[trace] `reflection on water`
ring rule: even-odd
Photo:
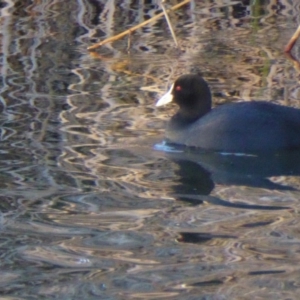
[[[154,102],[175,77],[195,67],[199,68],[212,87],[215,105],[238,100],[266,100],[299,107],[298,73],[282,53],[283,46],[296,27],[300,8],[298,1],[194,1],[170,15],[182,50],[175,50],[166,23],[162,19],[131,34],[129,52],[127,37],[101,48],[95,53],[88,53],[85,48],[92,43],[118,33],[158,13],[157,1],[64,1],[46,0],[20,3],[6,0],[0,4],[2,40],[1,49],[1,163],[1,215],[1,265],[0,288],[2,297],[6,299],[155,299],[298,299],[299,223],[299,156],[297,152],[255,157],[195,152],[191,150],[168,148],[162,142],[165,122],[173,112],[168,108],[155,111]],[[179,1],[170,0],[167,4],[172,5]]]

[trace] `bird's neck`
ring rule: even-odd
[[[181,109],[180,111],[179,111],[170,119],[169,126],[170,129],[175,130],[182,129],[196,121],[203,116],[206,112],[201,114],[198,113],[200,112],[190,111],[185,111]]]

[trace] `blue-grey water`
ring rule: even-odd
[[[156,109],[154,104],[177,76],[197,67],[212,87],[215,105],[236,101],[264,100],[300,108],[299,81],[299,63],[283,53],[283,48],[299,24],[300,5],[297,0],[263,1],[194,1],[169,14],[181,49],[175,49],[166,21],[162,18],[114,42],[104,45],[93,52],[87,51],[87,47],[140,23],[160,12],[158,1],[108,0],[93,0],[62,1],[52,0],[28,1],[5,0],[0,3],[1,36],[0,157],[0,230],[0,299],[168,299],[172,300],[227,299],[298,299],[300,291],[299,269],[300,249],[300,155],[297,151],[257,157],[204,152],[168,147],[163,142],[165,123],[177,108],[173,106]],[[300,58],[298,45],[292,52],[294,59]],[[168,0],[166,6],[174,5],[180,1]]]

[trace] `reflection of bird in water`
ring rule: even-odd
[[[197,205],[206,202],[216,205],[239,208],[252,209],[265,209],[269,210],[284,209],[289,207],[276,206],[252,205],[242,202],[234,203],[209,195],[216,184],[229,185],[238,185],[275,190],[297,190],[293,187],[275,183],[268,179],[269,177],[286,176],[291,175],[296,176],[300,176],[300,151],[290,151],[279,153],[272,155],[268,154],[264,155],[225,155],[220,153],[206,152],[202,152],[190,150],[184,151],[174,151],[166,153],[169,158],[178,165],[179,169],[175,172],[178,177],[177,182],[173,187],[173,196],[179,200],[187,202]]]

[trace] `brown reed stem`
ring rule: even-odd
[[[101,46],[107,43],[115,41],[121,38],[126,35],[131,33],[136,30],[146,25],[151,22],[152,22],[164,16],[164,12],[163,12],[159,14],[127,30],[121,33],[106,39],[91,46],[87,48],[90,51],[96,49]],[[190,2],[192,0],[185,0],[180,3],[170,8],[167,12],[174,10],[175,10],[186,4]]]
[[[296,42],[300,35],[300,24],[297,29],[286,46],[284,50],[286,53],[291,51]]]

